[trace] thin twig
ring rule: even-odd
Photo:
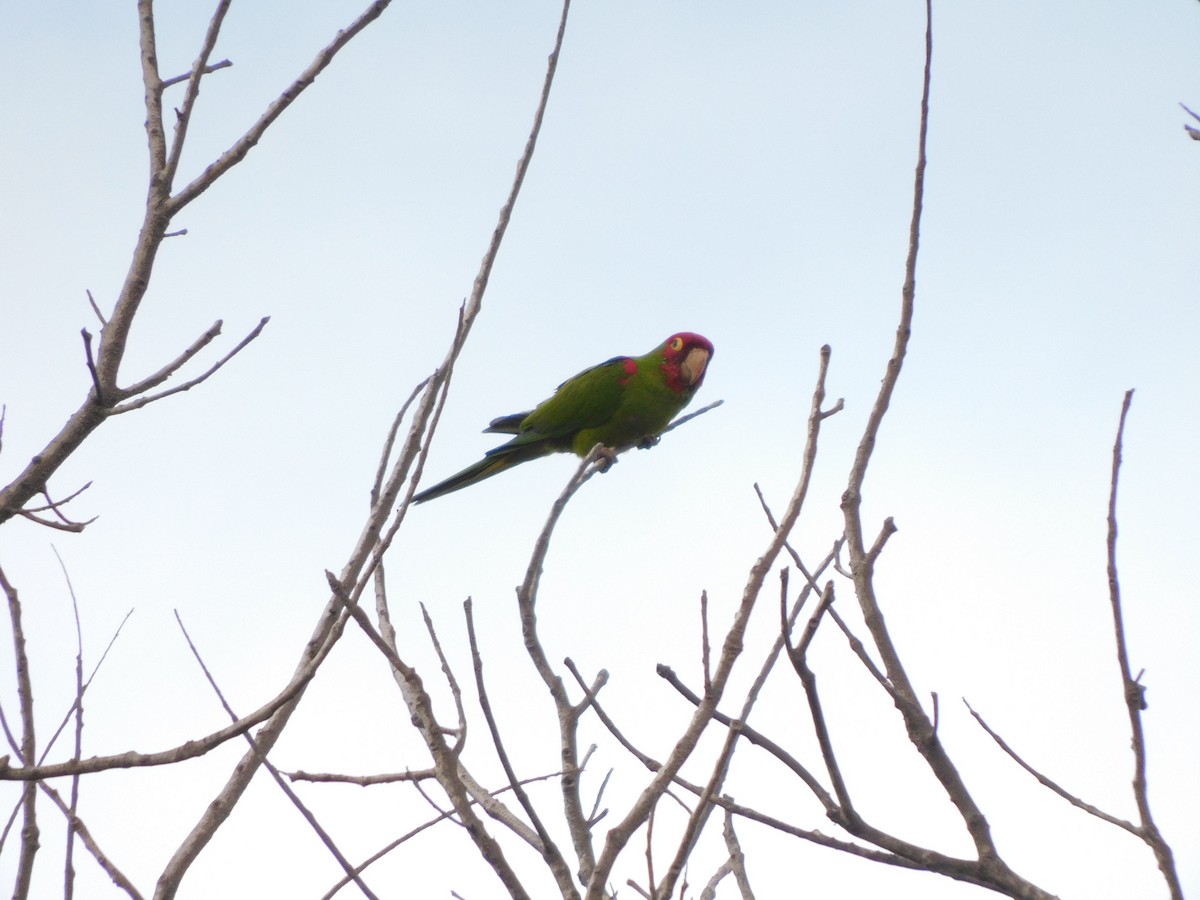
[[[95,517],[84,522],[64,522],[46,519],[42,518],[22,509],[16,511],[17,514],[39,525],[56,530],[72,533],[79,533],[89,524],[95,520]]]
[[[86,686],[83,676],[83,660],[82,631],[77,600],[67,569],[56,547],[52,547],[63,573],[70,597],[77,642],[77,653],[75,663],[76,688],[74,704],[75,712],[74,746],[73,759],[77,760],[82,757],[83,706],[83,696]],[[70,793],[68,823],[64,859],[64,900],[70,900],[73,896],[75,870],[73,855],[77,830],[75,826],[78,808],[80,776],[75,774],[70,780]]]
[[[291,780],[318,783],[342,783],[363,786],[398,783],[434,779],[437,773],[432,768],[394,773],[386,773],[374,775],[353,775],[333,773],[310,773],[302,770],[282,773]]]
[[[121,390],[118,400],[140,394],[164,382],[222,333],[223,320],[217,320],[176,357],[154,373],[127,388]]]
[[[1147,708],[1144,686],[1131,675],[1123,621],[1116,553],[1117,549],[1117,495],[1125,424],[1134,393],[1130,389],[1124,396],[1113,452],[1111,487],[1108,507],[1107,562],[1109,590],[1118,660],[1121,673],[1125,702],[1129,718],[1134,762],[1133,790],[1140,817],[1140,835],[1151,849],[1174,900],[1181,900],[1183,895],[1171,848],[1161,834],[1152,816],[1147,789],[1145,736],[1142,724],[1142,712]]]
[[[733,728],[736,722],[741,722],[737,731],[751,743],[761,748],[773,756],[805,782],[827,811],[836,809],[836,804],[828,792],[804,765],[779,744],[745,722],[732,719],[729,715],[714,710],[713,719],[728,728]],[[660,664],[656,669],[657,674],[666,681],[690,703],[698,707],[702,699],[686,686],[672,669]]]
[[[92,334],[84,327],[81,332],[84,345],[87,367],[92,378],[95,404],[101,407],[105,406],[105,395],[96,366],[92,348]]]
[[[452,751],[455,755],[460,755],[465,746],[467,735],[467,720],[462,699],[462,691],[453,673],[436,632],[432,619],[425,605],[421,602],[420,607],[426,628],[451,692],[455,704],[458,721],[456,732],[456,743]],[[381,563],[379,573],[383,572]]]
[[[85,694],[123,629],[126,623],[133,614],[132,607],[122,619],[83,685],[83,692],[79,695]],[[38,761],[39,765],[44,763],[50,751],[74,714],[77,707],[74,702],[64,715],[59,725],[43,749]]]
[[[835,598],[833,584],[831,580],[826,586],[817,607],[811,615],[799,642],[793,647],[789,635],[785,634],[785,645],[788,656],[804,688],[814,727],[826,769],[832,783],[839,807],[836,822],[848,817],[852,821],[857,818],[850,796],[833,748],[830,734],[825,719],[816,684],[816,678],[807,662],[807,651],[815,635],[818,625]]]
[[[588,816],[587,821],[589,828],[593,826],[607,815],[608,809],[601,810],[600,807],[601,802],[614,770],[610,768],[606,773],[597,791],[591,811]]]
[[[894,701],[896,698],[895,692],[884,674],[870,657],[863,643],[849,628],[835,608],[829,607],[828,614],[846,637],[850,647],[863,665],[883,688]]]
[[[261,319],[257,326],[232,349],[202,374],[170,389],[149,396],[145,396],[120,404],[109,411],[109,415],[117,415],[141,408],[149,404],[173,395],[187,391],[205,381],[220,369],[259,335],[270,320],[269,316]],[[139,389],[159,383],[175,371],[190,358],[189,354],[195,352],[190,346],[180,357],[139,385]]]
[[[37,524],[57,530],[73,533],[79,533],[96,520],[95,516],[80,522],[69,519],[62,511],[63,506],[75,499],[93,485],[90,481],[63,499],[56,501],[51,498],[47,489],[43,487],[41,493],[47,502],[43,505],[23,508],[17,511],[19,515]],[[52,512],[56,520],[42,518],[37,512]]]
[[[76,524],[68,521],[61,513],[61,507],[75,499],[92,486],[93,482],[89,481],[81,487],[63,499],[55,501],[50,498],[48,492],[43,490],[43,495],[47,500],[46,505],[23,508],[23,513],[34,513],[46,511],[51,511],[58,515],[61,521],[66,524]]]
[[[84,847],[114,884],[125,892],[133,900],[141,900],[142,896],[130,880],[101,849],[84,822],[70,808],[51,785],[43,781],[37,785],[67,819],[72,830],[78,836]]]
[[[101,311],[90,290],[86,290],[86,294],[90,305],[93,311],[97,317],[102,327],[107,325],[107,321]]]
[[[888,852],[864,846],[827,835],[817,830],[800,828],[792,824],[736,802],[731,797],[723,796],[718,798],[714,798],[713,802],[727,811],[746,819],[760,823],[786,834],[808,841],[812,843],[872,861],[907,869],[924,869],[924,864]],[[962,860],[965,865],[974,861]]]
[[[1030,774],[1041,784],[1076,807],[1104,821],[1128,831],[1135,835],[1140,836],[1139,828],[1132,823],[1109,814],[1071,793],[1030,765],[995,731],[987,723],[964,697],[963,702],[972,716],[980,726],[1013,761]]]
[[[727,848],[730,853],[730,861],[737,884],[743,900],[754,900],[754,895],[750,885],[745,866],[745,857],[734,829],[732,813],[726,809],[724,819],[723,835]]]
[[[660,433],[660,437],[690,421],[719,407],[724,403],[724,399],[719,399],[708,404],[694,411],[679,417],[674,420]]]
[[[388,469],[388,465],[400,427],[410,408],[422,391],[432,378],[426,377],[415,386],[409,396],[400,408],[393,420],[380,455],[379,463],[370,494],[370,504],[372,509],[376,506],[382,491]]]
[[[638,750],[620,730],[606,712],[598,700],[593,696],[589,705],[608,730],[628,752],[636,758],[650,771],[658,771],[662,764]],[[565,665],[575,678],[580,687],[586,691],[588,687],[577,667],[570,658],[566,658]]]
[[[210,74],[224,68],[232,67],[233,63],[229,59],[225,59],[218,62],[205,65],[202,69],[202,74]],[[192,77],[192,72],[183,74],[166,79],[161,82],[163,89],[188,80]]]
[[[647,868],[647,881],[648,891],[644,894],[651,900],[658,894],[654,873],[653,858],[653,836],[657,805],[651,809],[647,820],[645,856]],[[637,887],[631,882],[627,882],[630,886]]]
[[[1200,129],[1185,122],[1183,127],[1191,139],[1196,140],[1200,140]],[[1200,121],[1200,116],[1186,105],[1182,103],[1178,104],[1191,116],[1198,121]]]

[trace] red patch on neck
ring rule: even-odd
[[[626,386],[631,378],[637,373],[638,369],[636,360],[632,358],[626,358],[623,363],[623,369],[626,376],[618,381],[622,387]]]

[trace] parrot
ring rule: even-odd
[[[638,357],[618,356],[583,371],[560,384],[553,395],[532,410],[494,418],[483,432],[515,435],[507,442],[487,452],[482,460],[443,481],[414,495],[413,503],[422,503],[476,483],[521,463],[557,452],[573,452],[583,458],[598,442],[613,453],[635,446],[650,446],[691,399],[701,385],[713,353],[713,343],[699,334],[679,331],[646,355]]]

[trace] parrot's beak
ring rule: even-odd
[[[690,386],[698,384],[704,375],[710,355],[704,348],[694,347],[687,352],[680,365],[680,373],[684,382]]]

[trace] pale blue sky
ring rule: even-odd
[[[878,574],[885,614],[919,688],[942,696],[942,730],[1015,869],[1065,897],[1163,896],[1148,850],[1046,796],[977,731],[957,700],[963,695],[1032,760],[1094,803],[1131,818],[1129,743],[1109,628],[1103,538],[1111,448],[1123,391],[1137,388],[1126,436],[1120,555],[1133,669],[1147,668],[1151,799],[1189,889],[1200,891],[1196,586],[1200,365],[1196,361],[1200,146],[1185,137],[1179,101],[1200,105],[1200,4],[1098,1],[937,4],[928,176],[912,348],[865,487],[867,528],[898,521]],[[812,496],[795,542],[807,560],[821,557],[841,527],[837,501],[893,339],[906,249],[924,28],[920,3],[575,3],[541,141],[428,461],[428,483],[460,469],[494,444],[478,431],[494,416],[530,407],[575,371],[618,353],[643,353],[678,329],[705,333],[717,350],[698,402],[726,404],[588,484],[562,519],[539,601],[550,657],[612,671],[605,702],[657,756],[688,712],[652,674],[660,661],[697,683],[697,596],[707,588],[714,622],[725,622],[768,535],[751,484],[781,509],[794,484],[820,345],[834,347],[828,389],[847,409],[827,422]],[[87,659],[94,661],[127,608],[137,610],[89,694],[86,753],[160,749],[223,724],[172,619],[177,608],[236,706],[248,711],[285,682],[327,596],[322,570],[340,567],[361,526],[381,439],[398,405],[443,356],[525,141],[558,20],[556,4],[398,3],[353,43],[239,166],[175,220],[189,235],[166,242],[129,348],[125,383],[157,368],[219,317],[228,348],[266,314],[273,318],[260,340],[204,387],[105,425],[53,480],[56,496],[93,481],[74,514],[101,517],[80,537],[11,522],[0,531],[0,562],[23,596],[44,736],[71,702],[74,635],[51,541],[64,556],[81,601]],[[0,402],[8,404],[0,478],[6,483],[61,425],[89,388],[78,329],[96,327],[84,291],[108,307],[126,273],[145,194],[146,157],[134,4],[6,4],[0,12],[0,247]],[[433,613],[462,679],[469,671],[459,604],[472,595],[502,723],[531,735],[521,763],[530,775],[555,768],[552,708],[521,650],[513,594],[540,526],[575,464],[567,457],[541,461],[413,511],[389,565],[403,648],[433,683],[416,601]],[[215,55],[235,65],[205,80],[183,167],[190,178],[236,138],[357,9],[356,3],[235,3]],[[282,767],[366,773],[426,765],[380,656],[355,633],[335,653],[275,753]],[[964,840],[907,751],[900,722],[829,631],[814,649],[856,797],[881,824],[961,853]],[[145,891],[242,752],[234,745],[178,771],[108,773],[85,781],[81,812],[104,847]],[[272,786],[262,783],[197,863],[185,898],[230,891],[316,897],[337,878],[334,864]],[[982,889],[859,863],[743,825],[741,835],[759,897],[802,885],[812,896],[985,897]],[[448,829],[400,851],[369,880],[383,895],[496,897],[500,886]],[[304,793],[353,857],[371,851],[428,813],[405,789],[319,788]],[[742,801],[816,828],[825,824],[814,802],[744,747],[729,788]],[[187,70],[206,24],[206,4],[159,4],[163,73]],[[755,721],[816,763],[795,684],[780,670]],[[595,779],[615,768],[608,804],[619,810],[646,776],[595,728]],[[773,593],[752,621],[752,649],[773,637]],[[690,877],[700,885],[723,857],[706,842]],[[467,759],[497,781],[480,728]],[[85,896],[106,896],[104,878],[80,859]],[[455,854],[457,871],[418,874],[435,852]],[[1,655],[2,703],[13,720],[12,664]],[[56,896],[58,877],[47,860],[37,896]],[[730,697],[758,667],[751,649]],[[44,812],[46,857],[59,822]]]

